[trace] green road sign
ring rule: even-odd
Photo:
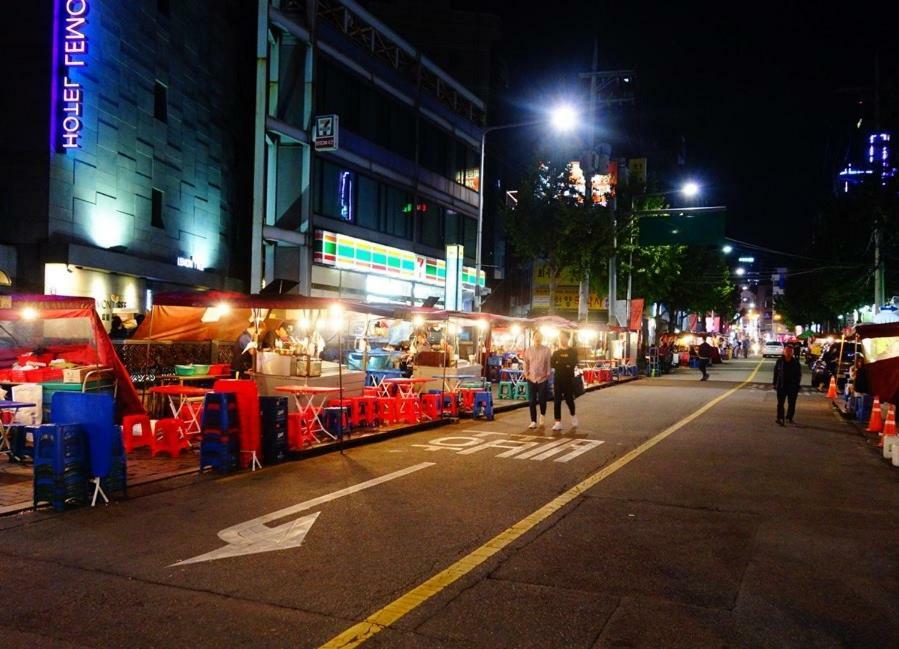
[[[639,245],[720,245],[725,239],[725,209],[701,208],[694,211],[688,209],[682,210],[659,211],[652,213],[638,213]]]

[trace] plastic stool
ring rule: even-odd
[[[500,381],[498,391],[498,399],[513,399],[514,386],[511,381]]]
[[[172,418],[158,420],[155,427],[156,444],[152,454],[154,458],[159,452],[167,453],[174,458],[178,456],[182,450],[186,450],[190,448],[190,444],[186,437],[184,422],[179,419]]]
[[[336,406],[326,406],[323,410],[324,417],[323,422],[324,426],[331,434],[335,434],[339,437],[345,433],[350,431],[350,423],[349,408],[345,406],[340,405]]]
[[[514,398],[518,400],[528,400],[528,384],[524,381],[520,381],[514,385]]]
[[[156,452],[156,441],[151,422],[148,416],[144,415],[125,415],[122,421],[122,440],[124,447],[126,453],[131,453],[135,448],[144,447],[149,447],[154,456]]]
[[[397,401],[392,397],[377,397],[377,416],[381,425],[391,425],[396,423],[398,419]]]
[[[315,443],[316,439],[310,431],[310,427],[308,421],[304,420],[302,414],[298,412],[288,413],[288,424],[287,428],[288,446],[290,449],[297,450],[304,448],[307,444],[311,445]]]
[[[420,422],[422,414],[422,403],[420,397],[410,397],[396,398],[398,413],[399,418],[404,420],[408,424],[416,424]]]
[[[475,418],[479,417],[482,409],[484,416],[487,420],[493,420],[494,418],[492,392],[488,391],[480,391],[475,394],[472,411],[472,417]]]
[[[219,432],[223,433],[236,431],[239,427],[239,423],[237,407],[237,394],[230,392],[210,392],[206,394],[202,411],[201,430],[205,432]]]
[[[354,426],[359,426],[374,427],[377,423],[377,397],[371,396],[353,397],[353,410],[351,413],[351,418]]]
[[[440,394],[429,393],[421,395],[421,406],[424,414],[431,419],[437,419],[441,417],[443,413],[442,402],[442,397]]]

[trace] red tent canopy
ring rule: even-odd
[[[120,414],[141,414],[145,412],[141,401],[124,366],[121,362],[95,309],[95,301],[91,298],[45,295],[12,295],[7,304],[0,303],[0,315],[0,321],[13,322],[53,320],[67,318],[84,318],[88,320],[94,349],[89,351],[99,364],[113,369],[118,383],[118,404]]]

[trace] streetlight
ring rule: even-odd
[[[548,112],[547,116],[541,119],[485,127],[481,134],[481,142],[478,195],[479,199],[476,250],[475,287],[475,301],[476,311],[481,311],[481,288],[480,279],[482,267],[482,247],[483,219],[485,199],[485,158],[486,138],[487,134],[496,131],[548,123],[558,132],[566,132],[571,130],[578,124],[579,116],[576,109],[571,104],[559,104]]]
[[[733,251],[733,247],[731,245],[727,244],[722,247],[722,252],[725,254],[729,254]]]
[[[691,181],[687,181],[684,185],[681,190],[681,192],[685,197],[690,198],[694,197],[699,194],[700,189],[699,185],[695,182]]]
[[[746,270],[742,267],[737,267],[734,272],[737,276],[741,276],[745,275]]]

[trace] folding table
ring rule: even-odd
[[[310,432],[318,441],[322,441],[316,433],[322,432],[335,441],[338,438],[326,429],[318,414],[328,395],[341,391],[339,387],[324,387],[291,385],[277,386],[276,390],[293,396],[298,411],[303,419],[307,418],[307,413],[312,413]],[[319,399],[318,405],[315,400]]]

